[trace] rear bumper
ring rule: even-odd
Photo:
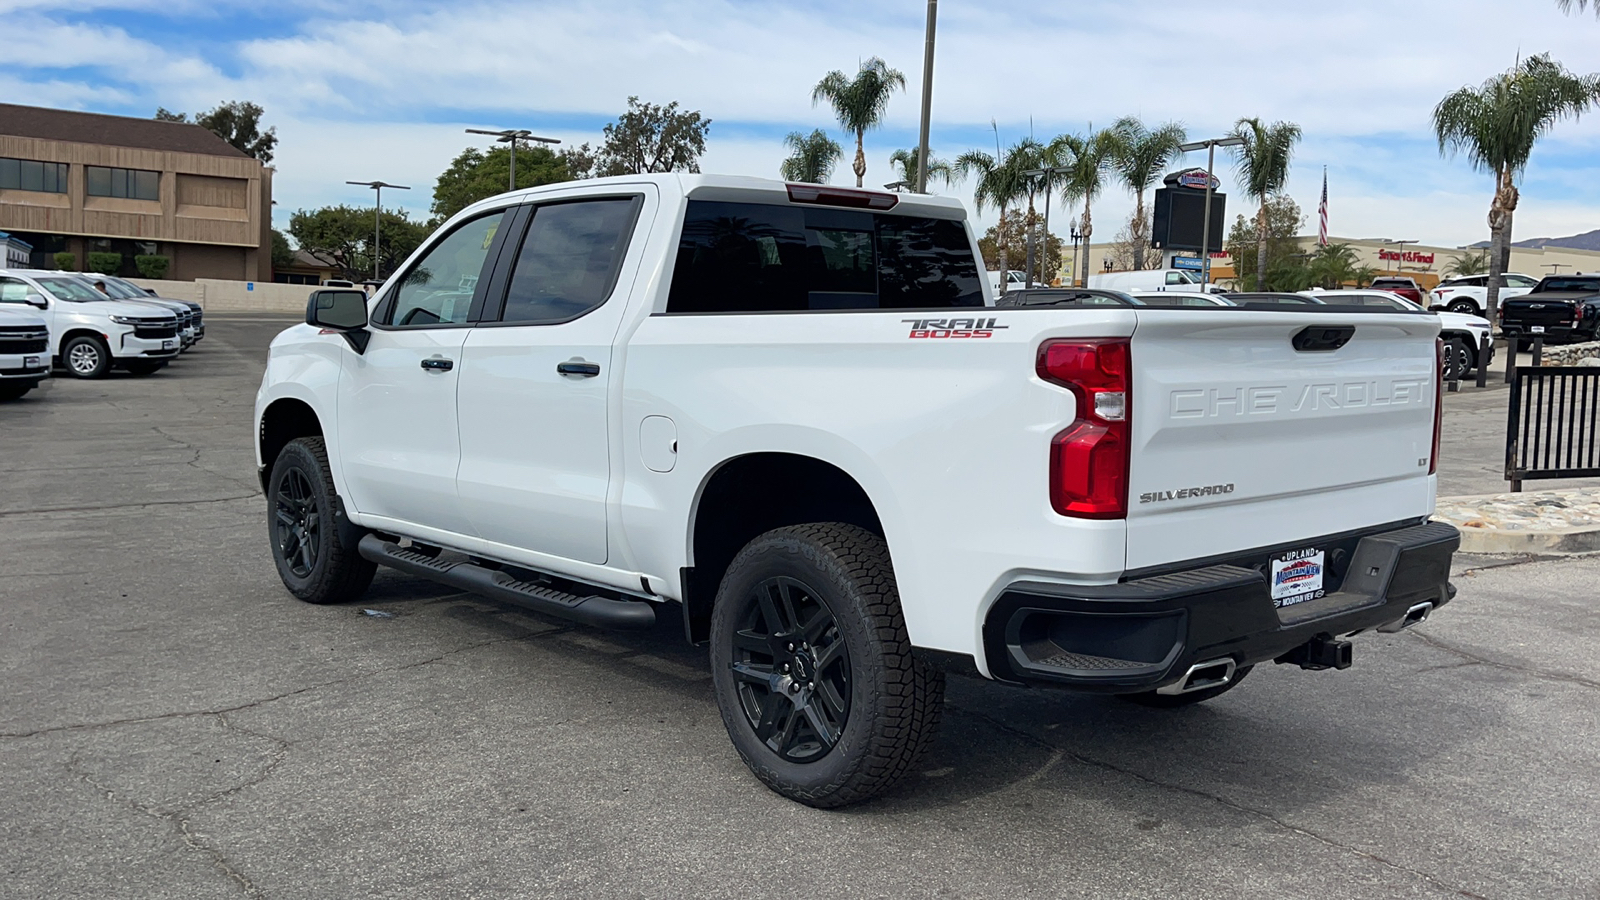
[[[1502,336],[1508,340],[1532,340],[1537,337],[1542,337],[1549,343],[1584,341],[1595,339],[1596,332],[1595,328],[1575,327],[1571,325],[1545,325],[1543,333],[1535,334],[1529,330],[1530,326],[1520,323],[1502,323]]]
[[[1455,595],[1448,581],[1451,559],[1461,543],[1458,531],[1446,523],[1428,523],[1349,538],[1337,537],[1305,544],[1351,547],[1331,568],[1343,568],[1338,589],[1318,599],[1281,609],[1275,608],[1263,570],[1238,564],[1219,564],[1139,578],[1113,585],[1081,586],[1019,581],[1006,587],[984,621],[984,650],[989,671],[999,679],[1024,683],[1052,684],[1090,692],[1127,693],[1149,691],[1178,682],[1197,663],[1228,659],[1239,667],[1283,658],[1320,637],[1335,637],[1382,626],[1398,626],[1424,604],[1440,607]]]

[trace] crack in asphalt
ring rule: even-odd
[[[552,632],[493,639],[472,644],[422,660],[313,684],[272,696],[221,708],[178,711],[106,721],[53,726],[26,732],[0,732],[0,739],[26,739],[55,733],[97,729],[173,719],[226,715],[262,706],[321,689],[421,667],[437,663],[456,655],[499,644],[527,641],[562,633],[564,628]]]
[[[52,507],[28,510],[0,510],[0,518],[16,517],[67,512],[84,512],[107,511],[178,505],[199,505],[232,502],[260,497],[260,491],[256,490],[244,495],[205,499],[190,499],[158,500],[119,504],[95,505],[64,507]]]
[[[1580,676],[1548,671],[1532,667],[1518,665],[1488,658],[1439,640],[1415,629],[1408,629],[1405,633],[1436,649],[1455,655],[1474,664],[1479,664],[1507,671],[1515,672],[1544,680],[1556,681],[1593,689],[1600,689],[1600,681]]]
[[[1153,786],[1186,794],[1216,803],[1243,814],[1256,817],[1289,832],[1312,839],[1332,848],[1348,853],[1422,880],[1439,889],[1473,900],[1489,900],[1484,896],[1445,883],[1435,876],[1352,846],[1297,825],[1287,822],[1270,812],[1251,807],[1217,794],[1184,785],[1165,782],[1147,775],[1057,745],[976,710],[969,710],[952,703],[949,708],[968,714],[989,724],[996,729],[1027,741],[1052,752],[1052,759],[1036,776],[1055,764],[1060,758],[1054,754],[1062,754],[1082,764],[1119,774]]]

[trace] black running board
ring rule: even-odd
[[[520,580],[504,572],[479,566],[467,561],[443,560],[400,546],[370,533],[361,538],[358,547],[361,556],[371,561],[490,598],[523,606],[539,612],[598,627],[621,629],[649,629],[655,625],[655,609],[650,602],[619,599],[594,595],[583,596],[562,591],[549,586]]]

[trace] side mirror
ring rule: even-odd
[[[42,294],[30,292],[25,297],[26,304],[42,310],[48,309],[48,302]]]
[[[366,295],[361,290],[338,289],[325,289],[312,292],[309,296],[305,321],[311,325],[340,332],[358,354],[364,354],[371,333],[365,330],[368,323]]]

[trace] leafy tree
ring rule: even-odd
[[[856,175],[856,186],[862,188],[867,167],[864,145],[864,132],[881,124],[894,89],[905,90],[906,82],[903,73],[891,68],[880,58],[873,57],[861,63],[854,79],[850,79],[840,70],[829,71],[814,88],[812,96],[814,105],[826,100],[832,107],[841,126],[856,135],[856,153],[852,168]]]
[[[912,186],[907,190],[913,190],[918,182],[919,167],[917,162],[919,150],[897,149],[889,158],[896,182]],[[941,182],[948,187],[953,183],[955,174],[951,162],[930,156],[927,183]]]
[[[296,259],[294,250],[291,246],[286,236],[278,228],[273,228],[271,243],[271,263],[274,269],[285,268],[293,265]]]
[[[1033,215],[1021,210],[1014,210],[1004,215],[999,223],[989,228],[979,240],[979,247],[986,267],[992,270],[1004,271],[1005,261],[1025,253],[1030,227],[1035,229],[1036,252],[1046,263],[1048,277],[1040,279],[1045,283],[1052,281],[1063,265],[1063,241],[1059,236],[1045,233],[1042,228],[1042,216]]]
[[[1142,241],[1147,247],[1152,224],[1148,219],[1142,223],[1130,222],[1124,225],[1103,253],[1102,260],[1109,260],[1110,271],[1134,271],[1141,270],[1146,266],[1158,265],[1162,260],[1159,256],[1151,254],[1143,254],[1142,259],[1136,264],[1136,250]]]
[[[430,210],[441,222],[475,202],[509,191],[511,156],[510,147],[496,146],[486,151],[469,147],[456,157],[436,181]],[[516,161],[516,188],[520,189],[571,180],[565,159],[545,146],[536,145],[518,150]]]
[[[310,210],[298,210],[291,216],[289,232],[301,249],[339,268],[346,278],[356,280],[372,277],[374,209],[339,205]],[[425,224],[411,220],[404,211],[385,210],[382,215],[381,242],[378,255],[383,273],[391,273],[417,248],[431,231]]]
[[[278,140],[274,127],[261,132],[260,121],[264,111],[260,105],[246,101],[230,101],[196,116],[193,122],[216,134],[235,148],[265,164],[271,162]],[[153,118],[160,121],[189,123],[187,114],[173,112],[159,106]]]
[[[834,167],[842,157],[843,151],[839,144],[831,139],[820,129],[816,129],[809,136],[797,131],[789,133],[784,142],[792,151],[790,156],[780,164],[780,175],[785,181],[823,184],[829,181]]]
[[[614,123],[606,125],[603,131],[604,139],[598,150],[592,150],[588,144],[561,154],[572,178],[603,177],[616,175],[660,173],[679,171],[699,173],[699,158],[705,153],[705,141],[711,122],[697,111],[680,111],[676,100],[664,106],[640,102],[637,96],[629,96],[627,111]]]
[[[1259,240],[1255,270],[1257,291],[1263,289],[1263,275],[1269,271],[1267,242],[1271,231],[1268,222],[1268,202],[1281,191],[1287,180],[1293,148],[1301,136],[1301,128],[1294,123],[1282,122],[1266,125],[1257,117],[1238,119],[1232,134],[1245,142],[1234,149],[1240,186],[1247,197],[1258,202],[1258,230]],[[1234,255],[1236,266],[1240,257]]]
[[[1490,322],[1495,319],[1503,275],[1509,261],[1512,221],[1519,197],[1514,181],[1526,170],[1535,143],[1561,119],[1578,117],[1600,98],[1600,75],[1573,75],[1545,53],[1525,59],[1509,71],[1490,78],[1478,88],[1464,87],[1443,98],[1433,112],[1433,123],[1441,154],[1465,153],[1474,170],[1493,173],[1496,188],[1487,219],[1491,234],[1486,309]]]
[[[1187,139],[1185,129],[1177,123],[1168,123],[1152,131],[1138,118],[1129,116],[1116,121],[1112,129],[1115,139],[1113,147],[1112,165],[1120,179],[1136,195],[1136,207],[1130,222],[1130,232],[1133,269],[1143,270],[1150,236],[1150,220],[1146,215],[1145,192],[1163,173],[1172,160],[1181,153],[1179,148]]]
[[[974,173],[978,178],[974,190],[974,208],[980,213],[991,206],[999,208],[1001,235],[998,241],[998,261],[1002,272],[1006,271],[1009,264],[1010,237],[1006,225],[1008,208],[1028,194],[1029,186],[1028,179],[1021,173],[1029,167],[1022,163],[1018,149],[1014,147],[998,159],[982,151],[970,151],[958,157],[954,166],[955,173],[962,178]],[[1001,278],[1001,292],[1005,293],[1006,281]]]
[[[1443,270],[1443,274],[1447,277],[1464,277],[1485,274],[1489,268],[1489,248],[1485,248],[1477,254],[1457,254]]]
[[[1273,195],[1265,203],[1262,211],[1249,220],[1240,214],[1230,230],[1225,246],[1234,263],[1236,284],[1242,285],[1255,281],[1257,291],[1282,289],[1269,278],[1275,272],[1283,273],[1285,264],[1292,266],[1302,257],[1299,243],[1296,238],[1306,222],[1300,208],[1287,195]],[[1264,222],[1266,226],[1264,234],[1260,226]],[[1257,273],[1262,273],[1262,278],[1256,279]]]

